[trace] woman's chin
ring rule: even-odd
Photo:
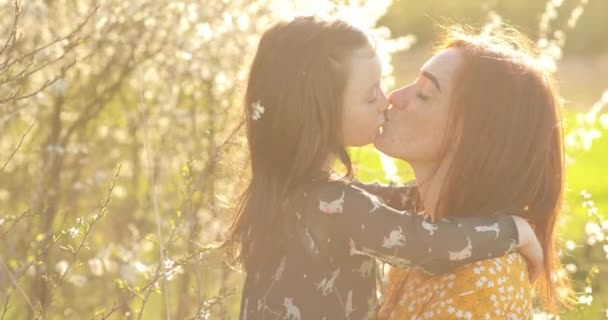
[[[378,134],[373,142],[374,147],[378,150],[388,155],[390,154],[386,152],[388,148],[387,147],[387,138],[385,133],[381,131],[380,132],[379,134]]]
[[[395,150],[395,144],[390,137],[390,136],[386,130],[382,130],[380,134],[376,138],[373,143],[374,147],[379,151],[388,156],[395,158],[399,158],[399,154],[398,150]]]

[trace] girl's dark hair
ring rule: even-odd
[[[472,30],[462,27],[446,28],[445,38],[438,44],[438,50],[457,48],[463,53],[464,62],[457,73],[453,94],[451,100],[449,123],[445,146],[457,145],[453,160],[441,192],[438,214],[461,216],[477,212],[501,212],[519,215],[531,222],[541,243],[545,255],[544,275],[540,281],[541,294],[548,309],[555,312],[560,305],[572,305],[570,280],[563,272],[555,247],[555,229],[561,207],[564,188],[564,156],[560,99],[550,74],[538,64],[533,44],[524,36],[509,27],[488,35],[477,34]]]
[[[251,178],[236,207],[236,213],[223,248],[233,262],[241,263],[247,273],[254,270],[264,263],[274,261],[282,254],[286,236],[286,204],[291,193],[315,178],[327,178],[322,170],[330,156],[335,156],[346,168],[345,179],[352,176],[351,160],[342,142],[342,108],[343,94],[349,72],[349,59],[353,51],[370,46],[368,36],[362,31],[343,21],[337,20],[329,21],[309,16],[296,18],[291,21],[278,23],[265,32],[261,38],[251,67],[244,100],[246,132],[249,150]]]

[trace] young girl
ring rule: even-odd
[[[263,34],[251,67],[245,98],[247,133],[250,156],[251,180],[240,201],[224,248],[242,264],[247,274],[243,290],[240,319],[365,319],[376,298],[374,257],[400,267],[416,265],[431,273],[444,272],[467,263],[503,255],[516,248],[538,263],[542,259],[539,246],[529,225],[523,219],[502,215],[480,218],[456,218],[430,223],[423,216],[390,208],[376,197],[351,184],[351,163],[345,146],[360,146],[373,142],[383,122],[388,103],[380,87],[380,63],[365,33],[342,21],[326,21],[313,17],[302,17],[277,24]],[[346,167],[346,175],[340,180],[333,179],[330,170],[336,158]],[[495,225],[500,232],[478,232],[475,227]]]

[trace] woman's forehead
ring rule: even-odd
[[[421,69],[421,73],[423,71],[432,75],[436,78],[442,88],[451,86],[451,81],[464,60],[464,57],[461,49],[455,48],[449,48],[439,52],[426,62]]]

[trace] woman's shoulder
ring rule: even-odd
[[[527,266],[524,258],[519,253],[515,252],[510,254],[490,259],[483,260],[470,264],[464,266],[457,269],[452,273],[461,281],[469,281],[478,285],[489,286],[498,286],[508,282],[510,285],[525,286],[529,286]]]
[[[527,266],[525,260],[522,255],[517,252],[512,253],[490,259],[482,260],[460,267],[466,272],[472,272],[475,274],[481,274],[480,270],[489,272],[491,274],[495,274],[502,273],[500,274],[520,273],[521,270],[527,270]]]
[[[433,313],[437,318],[446,319],[459,319],[463,318],[472,319],[503,319],[512,317],[518,319],[528,318],[531,298],[531,289],[528,279],[526,263],[523,257],[517,252],[504,256],[480,261],[466,265],[444,275],[428,275],[416,268],[412,268],[404,270],[393,268],[389,274],[386,294],[380,311],[381,319],[396,319],[411,318],[415,315],[427,314]],[[419,307],[410,309],[414,304]]]
[[[424,281],[451,281],[455,281],[463,285],[483,284],[484,286],[500,285],[507,282],[513,285],[520,284],[524,286],[529,286],[527,266],[525,260],[519,253],[515,252],[510,254],[490,259],[482,260],[457,268],[451,272],[443,275],[428,275],[424,271],[414,267],[405,269],[392,268],[389,274],[388,279],[389,283],[395,283],[400,281],[407,277],[411,281],[417,279]]]

